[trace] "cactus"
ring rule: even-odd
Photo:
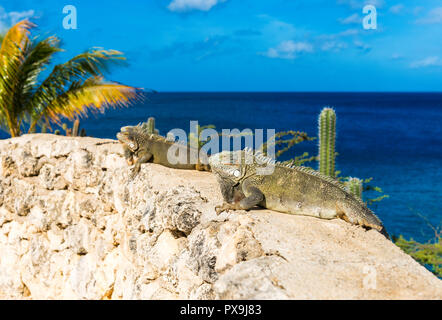
[[[80,120],[78,119],[77,118],[74,122],[72,132],[72,136],[78,136],[79,130]]]
[[[149,117],[147,122],[144,125],[144,126],[149,134],[154,134],[159,135],[159,130],[155,128],[155,118],[153,117]]]
[[[335,159],[336,155],[335,150],[336,128],[336,114],[334,110],[330,108],[326,107],[321,112],[319,118],[319,156],[318,154],[319,162],[319,171],[323,174],[331,177],[335,177]]]
[[[62,128],[65,132],[65,135],[68,136],[78,137],[79,136],[83,137],[86,136],[86,131],[83,129],[80,130],[80,120],[78,119],[76,119],[73,124],[73,126],[72,128],[68,128],[68,125],[65,123],[62,124]]]
[[[68,125],[65,123],[62,124],[62,128],[65,132],[66,137],[67,136],[71,136],[72,131],[69,127],[68,129]]]
[[[353,177],[349,177],[347,181],[344,183],[347,190],[347,191],[356,196],[362,199],[363,182],[361,179]]]
[[[151,134],[154,134],[155,132],[155,119],[154,117],[150,117],[149,119],[148,117],[147,126],[147,132]]]

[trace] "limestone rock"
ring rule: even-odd
[[[130,169],[124,159],[121,145],[113,140],[35,134],[0,141],[0,299],[377,299],[442,299],[442,282],[376,231],[368,231],[339,220],[328,220],[282,214],[266,210],[240,211],[216,215],[214,209],[222,200],[215,177],[207,172],[169,169],[155,164],[144,164],[138,176],[132,181],[129,177]]]

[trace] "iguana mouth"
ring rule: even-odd
[[[122,143],[128,146],[131,150],[132,151],[136,151],[137,149],[137,144],[132,141],[127,131],[128,130],[117,133],[117,139]]]

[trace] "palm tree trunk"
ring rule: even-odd
[[[28,134],[33,132],[39,120],[42,118],[43,114],[44,113],[41,113],[36,116],[37,117],[32,117],[32,121],[29,129],[27,133],[28,133]]]
[[[27,133],[29,134],[30,133],[34,132],[35,126],[36,128],[37,120],[33,120]]]
[[[20,135],[20,131],[18,127],[17,129],[17,125],[16,122],[12,121],[11,117],[9,113],[10,112],[6,112],[6,118],[8,127],[10,132],[11,138],[12,138],[16,137]]]
[[[12,138],[20,136],[20,129],[21,128],[17,127],[14,123],[11,128],[10,126],[10,130],[11,138]]]

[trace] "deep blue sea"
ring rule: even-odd
[[[339,154],[336,161],[336,165],[342,176],[353,176],[363,178],[373,177],[372,184],[382,188],[390,197],[371,207],[383,221],[390,234],[401,234],[422,241],[428,240],[435,234],[418,214],[425,216],[432,225],[437,226],[442,224],[442,93],[157,93],[149,95],[148,101],[125,109],[109,110],[104,113],[81,121],[89,136],[113,139],[121,126],[138,123],[152,116],[156,118],[156,125],[161,134],[166,134],[170,129],[181,128],[188,132],[190,120],[198,120],[200,125],[214,124],[217,129],[273,128],[277,131],[288,130],[306,131],[310,136],[317,136],[317,120],[320,110],[325,106],[332,106],[337,112],[337,135],[336,150]],[[285,158],[302,154],[305,150],[314,156],[317,152],[317,141],[299,143],[290,153],[285,153]],[[366,194],[371,198],[375,194]]]

